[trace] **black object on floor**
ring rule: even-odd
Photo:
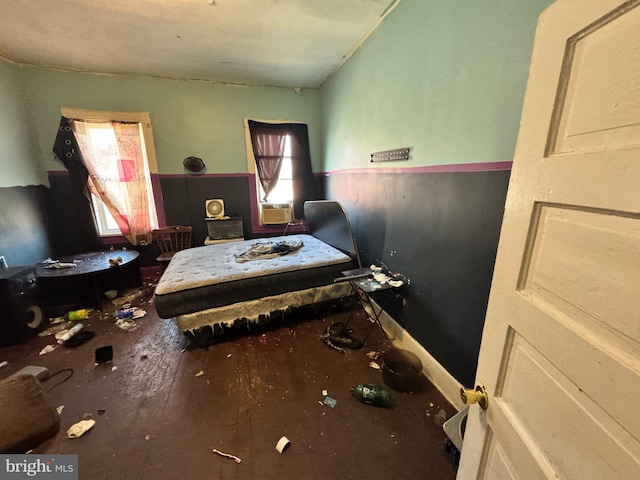
[[[334,346],[355,350],[362,348],[363,344],[360,340],[352,336],[353,329],[348,327],[343,322],[336,322],[331,324],[327,330],[326,337],[327,342],[330,346]]]
[[[96,348],[95,353],[95,363],[107,363],[113,359],[113,346],[104,346],[102,347]]]
[[[63,346],[67,347],[74,348],[83,344],[95,336],[95,332],[89,331],[80,331],[69,339],[63,342]]]

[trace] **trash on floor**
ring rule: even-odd
[[[122,307],[126,304],[129,304],[138,299],[142,297],[145,293],[141,290],[135,289],[131,289],[124,292],[122,292],[120,296],[116,298],[112,301],[113,305],[117,307]]]
[[[96,348],[95,353],[95,363],[97,364],[110,362],[113,358],[113,347],[109,345],[110,346],[105,346]]]
[[[214,448],[213,450],[212,448],[212,452],[217,454],[234,460],[236,464],[237,463],[241,463],[241,459],[239,457],[229,454],[222,452]]]
[[[334,399],[328,396],[325,396],[323,403],[328,406],[334,409],[337,403],[337,400]]]
[[[371,361],[369,364],[370,367],[375,369],[377,370],[381,370],[381,366],[376,362],[375,361]]]
[[[46,345],[39,353],[39,355],[43,355],[51,352],[55,350],[57,346],[53,345]]]
[[[148,357],[148,351],[144,350],[146,351],[141,352],[140,357],[142,359],[147,359]]]
[[[434,420],[436,424],[441,426],[445,423],[447,419],[447,415],[444,409],[439,409],[434,418]]]
[[[123,319],[119,319],[114,323],[121,329],[130,332],[132,332],[138,329],[140,327],[135,322],[128,320]]]
[[[93,314],[93,310],[91,309],[81,309],[79,310],[69,311],[68,316],[69,320],[80,320],[87,319]]]
[[[383,352],[375,351],[370,351],[366,353],[366,356],[371,360],[377,360],[382,353]]]
[[[64,405],[61,405],[57,407],[56,410],[59,415],[61,414],[65,407]]]
[[[287,438],[286,436],[282,436],[276,445],[276,449],[277,449],[279,453],[282,453],[289,448],[290,444],[290,442]]]
[[[4,367],[8,365],[8,361],[4,361],[0,362],[0,368]]]
[[[204,375],[204,373],[201,369],[199,372],[195,374],[196,377],[200,377],[200,376]]]
[[[337,322],[331,324],[326,331],[321,337],[324,342],[330,347],[343,353],[346,353],[346,349],[356,350],[362,347],[362,342],[351,335],[353,329],[341,322]]]
[[[92,418],[88,420],[83,420],[71,426],[67,431],[67,438],[77,438],[81,436],[93,427],[96,422]]]
[[[135,320],[143,317],[147,314],[146,310],[140,308],[134,307],[133,310],[134,310],[132,318]]]
[[[75,324],[75,326],[68,330],[59,332],[56,335],[57,343],[61,345],[65,342],[70,339],[84,328],[82,323]]]
[[[118,293],[118,291],[116,290],[108,290],[104,292],[105,299],[106,298],[112,300],[116,298]]]
[[[117,366],[113,366],[112,369],[112,371],[115,371],[119,368]]]
[[[117,318],[120,319],[129,319],[133,318],[134,313],[134,309],[132,308],[122,308],[118,310],[117,314]]]
[[[66,322],[62,323],[54,324],[47,329],[44,330],[38,333],[38,336],[43,337],[53,335],[57,333],[67,329],[71,325],[70,321],[68,324]]]
[[[383,387],[370,384],[359,384],[356,386],[351,388],[352,395],[361,402],[366,404],[384,407],[389,407],[393,406],[393,400],[389,392]]]

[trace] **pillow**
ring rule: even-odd
[[[48,402],[41,384],[31,375],[14,375],[0,381],[0,453],[24,453],[34,448],[55,434],[59,430],[60,421],[57,413]]]

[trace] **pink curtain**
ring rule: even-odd
[[[101,199],[117,223],[123,235],[134,245],[145,245],[151,243],[151,230],[147,183],[147,175],[140,133],[139,124],[114,122],[97,123],[71,120],[71,126],[89,174],[88,184],[92,193]],[[112,144],[112,132],[115,136],[117,147]],[[109,136],[111,141],[102,141]]]

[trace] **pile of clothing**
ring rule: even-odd
[[[299,240],[282,240],[277,242],[261,242],[253,244],[248,250],[240,254],[235,254],[236,261],[240,263],[259,259],[272,258],[285,255],[299,249],[303,246],[303,242]]]

